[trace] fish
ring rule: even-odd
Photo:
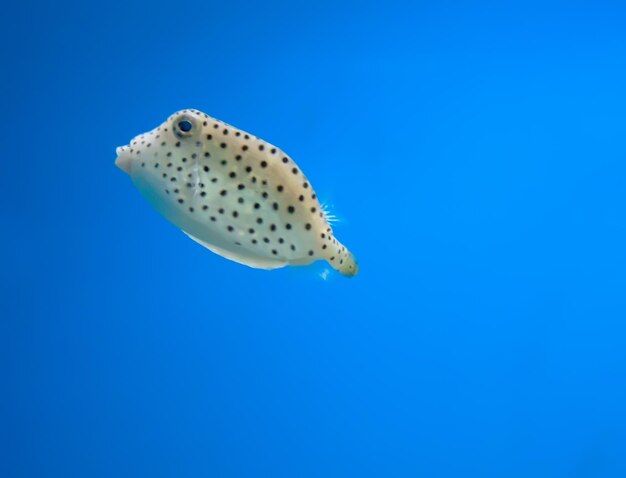
[[[291,157],[279,148],[253,135],[195,109],[184,109],[173,114],[161,125],[132,139],[129,144],[117,148],[115,165],[128,175],[141,194],[159,213],[193,240],[219,256],[256,269],[270,270],[288,266],[305,266],[324,259],[334,270],[347,277],[355,276],[359,269],[355,257],[335,236],[328,217],[307,177]]]

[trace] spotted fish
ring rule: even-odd
[[[252,135],[196,110],[189,109],[176,112],[160,126],[133,139],[129,145],[118,147],[115,164],[130,176],[135,185],[155,209],[194,240],[213,252],[233,261],[255,268],[270,270],[289,265],[306,265],[321,259],[326,260],[334,269],[347,276],[354,276],[359,269],[353,255],[336,238],[311,184],[294,161],[280,149]]]

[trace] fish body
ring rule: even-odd
[[[197,242],[223,257],[251,267],[269,270],[289,265],[306,265],[321,259],[326,260],[337,272],[353,277],[359,269],[353,255],[336,238],[312,186],[294,160],[274,145],[197,110],[188,109],[174,113],[162,125],[133,139],[128,145],[117,148],[116,165],[130,176],[136,187],[158,212]]]

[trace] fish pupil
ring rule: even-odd
[[[179,129],[184,132],[189,132],[192,128],[192,124],[190,121],[186,120],[181,120],[178,124]]]

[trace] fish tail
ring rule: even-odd
[[[335,270],[345,276],[352,277],[358,273],[358,264],[353,254],[349,250],[333,237],[332,237],[328,243],[325,252],[325,259]]]

